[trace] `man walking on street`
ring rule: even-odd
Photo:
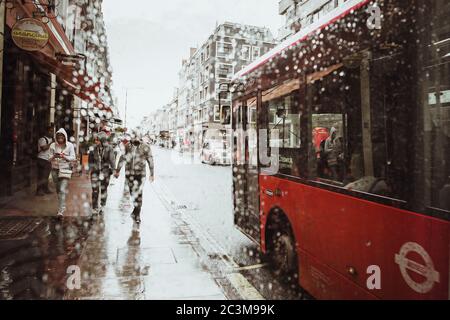
[[[111,175],[112,175],[115,167],[115,155],[113,147],[109,143],[107,134],[104,132],[100,132],[95,139],[95,145],[89,154],[89,166],[92,189],[92,204],[93,214],[102,214],[107,201],[107,193]],[[99,199],[99,194],[101,194],[101,199]],[[99,206],[99,200],[100,202],[100,209]]]
[[[115,174],[118,179],[122,167],[125,163],[126,177],[126,183],[128,184],[134,203],[134,209],[132,215],[136,222],[140,224],[141,220],[140,215],[142,207],[143,188],[146,177],[146,163],[148,164],[150,171],[149,179],[152,183],[154,180],[154,167],[153,158],[150,146],[144,143],[142,139],[142,135],[138,132],[134,132],[131,137],[131,143],[127,144],[124,155],[122,156]]]
[[[45,134],[39,139],[38,144],[37,168],[38,170],[37,174],[38,178],[37,185],[37,189],[36,196],[43,196],[46,194],[51,194],[48,184],[49,177],[52,167],[52,166],[49,160],[50,158],[50,146],[53,141],[54,129],[52,126],[48,126]]]

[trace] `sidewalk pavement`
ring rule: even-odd
[[[86,176],[72,178],[70,182],[66,217],[61,221],[56,218],[57,206],[57,198],[56,193],[42,197],[35,196],[35,190],[26,190],[9,198],[0,205],[0,299],[61,299],[66,290],[67,267],[76,264],[90,227],[90,182]]]
[[[144,189],[144,198],[141,226],[136,225],[130,216],[132,207],[124,195],[124,175],[118,180],[112,178],[106,212],[92,221],[90,217],[90,205],[91,189],[89,179],[85,176],[73,178],[70,182],[66,218],[60,223],[54,218],[57,208],[56,194],[40,197],[22,195],[14,197],[0,208],[0,226],[5,225],[4,229],[13,230],[8,224],[14,223],[16,228],[21,222],[15,220],[24,219],[32,223],[38,218],[42,230],[46,230],[43,235],[33,234],[21,241],[0,241],[0,271],[9,275],[7,279],[0,276],[0,289],[8,293],[5,297],[24,299],[32,298],[57,299],[106,299],[132,300],[136,299],[157,300],[195,299],[208,300],[222,300],[226,298],[213,276],[200,261],[200,257],[192,243],[196,241],[188,232],[186,224],[169,211],[154,191],[154,185],[147,182]],[[70,291],[66,285],[68,275],[66,269],[74,264],[79,267],[81,272],[81,289]],[[34,252],[32,259],[17,258],[16,255],[27,256]],[[23,249],[10,251],[12,247],[20,245]],[[21,274],[29,274],[25,279]]]
[[[0,217],[16,216],[29,217],[51,217],[56,216],[58,204],[57,196],[55,192],[52,194],[39,197],[35,195],[35,190],[27,190],[26,192],[13,196],[5,203],[0,206]],[[91,186],[89,178],[86,174],[79,177],[75,176],[70,180],[69,187],[69,191],[67,197],[67,206],[66,217],[86,217],[90,215],[91,191]],[[51,190],[55,191],[55,188],[51,186]]]
[[[124,176],[118,180],[114,180],[110,189],[107,207],[103,216],[98,217],[91,230],[78,264],[81,275],[81,289],[67,292],[65,299],[164,300],[190,299],[197,300],[222,300],[226,298],[211,274],[200,264],[200,258],[185,233],[183,224],[173,215],[169,212],[155,193],[153,184],[146,182],[144,190],[144,198],[142,214],[142,222],[140,226],[134,223],[130,215],[132,207],[124,194]]]

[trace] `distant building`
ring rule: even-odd
[[[268,28],[226,22],[217,26],[214,31],[199,48],[190,48],[190,54],[188,59],[184,59],[179,73],[179,86],[175,91],[173,99],[166,105],[149,116],[144,126],[151,136],[161,138],[163,134],[165,139],[183,149],[200,150],[208,132],[214,131],[220,138],[231,132],[231,126],[221,125],[221,113],[223,109],[231,107],[231,94],[222,94],[220,104],[219,100],[220,84],[229,83],[234,74],[276,46],[277,42]]]
[[[231,94],[221,96],[221,103],[219,107],[219,93],[221,84],[230,82],[234,74],[270,50],[277,44],[268,28],[226,22],[217,26],[215,30],[199,48],[191,48],[189,58],[182,61],[182,67],[179,73],[178,108],[177,123],[177,140],[192,147],[193,142],[197,147],[201,148],[208,130],[213,130],[222,135],[228,134],[231,128],[221,124],[221,108],[231,108]]]
[[[282,41],[321,18],[325,14],[333,10],[348,0],[281,0],[279,3],[279,14],[286,17],[284,26],[279,31],[278,39]]]

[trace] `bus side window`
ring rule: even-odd
[[[348,158],[347,153],[349,144],[345,108],[345,98],[349,94],[343,94],[342,90],[345,86],[339,70],[333,72],[324,78],[315,80],[310,82],[307,89],[309,110],[311,114],[309,119],[311,132],[310,138],[309,167],[309,177],[321,179],[330,183],[342,184],[346,181],[348,173]]]
[[[418,193],[416,198],[428,208],[439,209],[450,215],[450,44],[449,39],[450,21],[448,17],[450,13],[450,8],[447,1],[432,1],[427,7],[427,9],[420,18],[419,25],[423,31],[420,38],[419,54],[424,57],[420,67],[421,75],[419,81],[419,108],[420,112],[416,142],[420,147],[416,155],[416,178],[415,183]]]
[[[367,83],[362,83],[364,77],[361,74],[362,68],[346,68],[344,64],[338,68],[331,67],[327,75],[319,79],[310,76],[314,81],[309,82],[308,91],[309,97],[308,102],[311,114],[310,125],[311,129],[310,174],[311,179],[315,178],[324,182],[354,190],[386,196],[390,196],[390,187],[387,182],[384,168],[385,164],[385,148],[381,147],[374,142],[373,128],[376,127],[371,118],[371,103],[361,97],[368,93],[363,90],[370,90]]]
[[[268,130],[269,144],[272,153],[278,151],[279,165],[278,173],[296,177],[306,177],[306,154],[302,149],[302,136],[301,131],[302,109],[301,97],[298,90],[297,90],[289,93],[289,94],[274,98],[264,102],[264,92],[263,95],[263,101],[268,114],[267,126]],[[277,88],[266,92],[274,97]],[[282,92],[283,84],[277,89]]]

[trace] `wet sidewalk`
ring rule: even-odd
[[[66,291],[67,268],[77,263],[92,222],[90,218],[90,203],[91,185],[87,176],[75,176],[70,180],[66,215],[62,220],[56,219],[57,205],[57,197],[56,193],[40,197],[35,196],[35,188],[30,188],[7,199],[2,199],[0,206],[0,300],[7,299],[53,299],[62,299]]]
[[[43,196],[36,196],[34,189],[30,188],[20,194],[16,194],[0,204],[0,218],[3,217],[51,217],[56,216],[58,204],[57,196],[55,192],[52,194]],[[90,178],[86,175],[75,176],[70,180],[69,187],[69,191],[67,197],[67,206],[66,217],[86,217],[90,216],[91,189]],[[50,182],[51,191],[55,191],[55,189]]]
[[[124,176],[117,180],[113,179],[106,210],[104,215],[97,218],[94,222],[77,265],[81,273],[81,290],[66,291],[65,299],[164,300],[188,299],[199,300],[220,300],[227,299],[211,274],[201,265],[199,256],[184,230],[185,225],[169,212],[155,193],[153,185],[147,182],[144,191],[144,199],[141,225],[135,224],[130,216],[132,206],[123,194]]]

